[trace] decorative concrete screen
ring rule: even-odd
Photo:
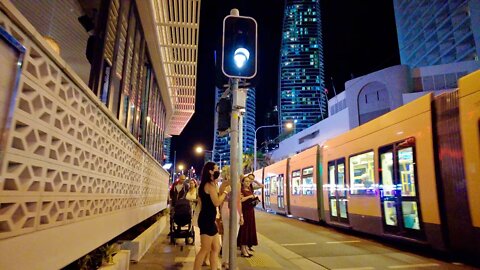
[[[168,183],[168,174],[118,122],[65,63],[48,46],[34,29],[13,7],[5,13],[0,12],[0,26],[27,48],[12,118],[12,126],[3,142],[6,150],[0,162],[0,269],[57,269],[84,255],[134,225],[166,207]],[[6,9],[1,2],[0,8]]]

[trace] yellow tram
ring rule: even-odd
[[[255,171],[256,177],[262,179],[265,186],[262,192],[263,208],[268,211],[325,223],[386,238],[410,242],[440,250],[447,250],[470,255],[480,255],[480,156],[480,70],[460,79],[459,89],[435,96],[431,93],[327,141],[259,170]]]

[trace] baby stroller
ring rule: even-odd
[[[174,208],[174,212],[171,219],[170,224],[170,243],[175,245],[175,238],[185,238],[185,243],[189,243],[187,238],[192,238],[191,244],[193,245],[195,241],[195,235],[192,222],[192,211],[189,200],[183,198],[178,200]]]

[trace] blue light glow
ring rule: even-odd
[[[242,68],[247,61],[248,61],[250,54],[248,50],[244,48],[238,48],[237,50],[236,48],[234,55],[234,59],[235,63],[238,68]]]

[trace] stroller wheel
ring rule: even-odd
[[[170,244],[174,245],[175,243],[175,239],[173,231],[170,236]]]

